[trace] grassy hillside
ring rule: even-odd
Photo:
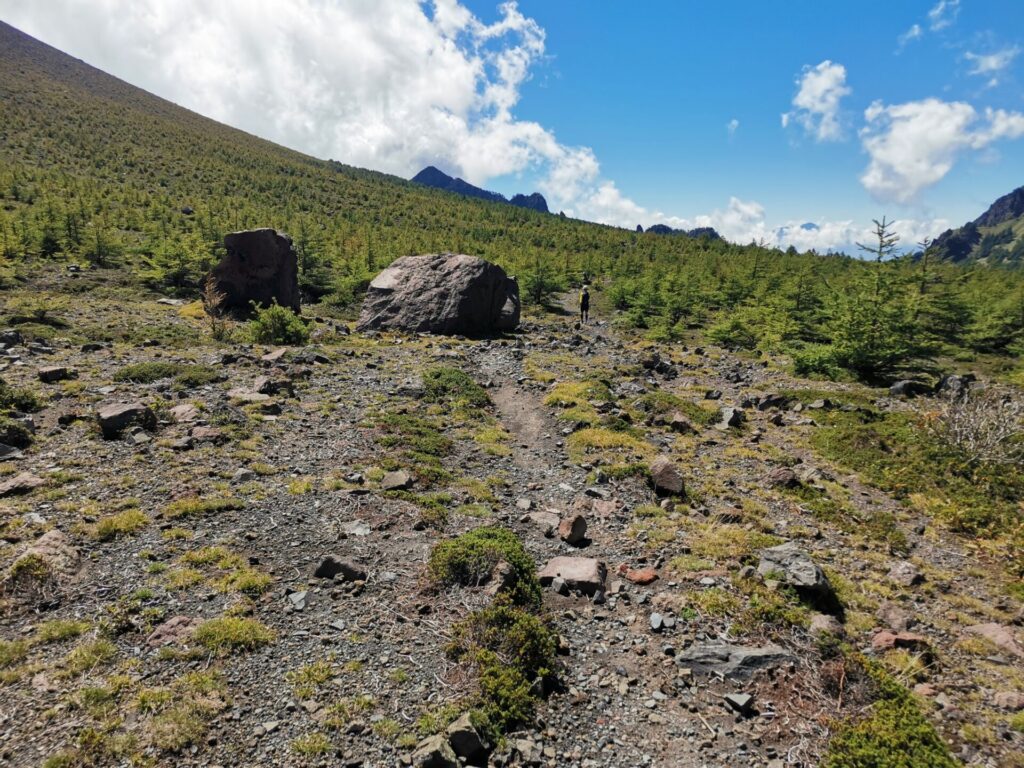
[[[680,338],[699,328],[727,346],[790,355],[805,374],[883,379],[919,369],[937,354],[971,359],[981,352],[1013,360],[1024,328],[1024,276],[906,262],[883,265],[699,239],[642,234],[462,197],[412,184],[390,176],[311,158],[201,117],[122,82],[6,26],[0,24],[0,245],[5,261],[2,277],[9,281],[35,259],[61,260],[121,267],[133,278],[161,292],[190,295],[219,254],[225,232],[268,225],[290,232],[300,256],[301,283],[308,299],[342,307],[354,302],[366,280],[399,255],[444,250],[468,252],[496,261],[520,278],[527,300],[536,302],[588,276],[606,291],[602,304],[622,311],[622,321],[659,339]]]

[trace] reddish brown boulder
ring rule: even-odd
[[[626,579],[635,584],[642,585],[650,584],[659,578],[658,571],[652,567],[647,567],[639,569],[634,569],[630,568],[625,571],[624,576]]]
[[[298,313],[300,305],[297,272],[297,259],[290,237],[270,228],[231,233],[225,236],[224,243],[227,253],[212,273],[218,289],[225,294],[222,308],[249,310],[252,302],[267,307],[275,302]]]

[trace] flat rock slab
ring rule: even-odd
[[[680,666],[689,667],[695,672],[710,674],[717,673],[722,675],[743,678],[747,677],[757,670],[777,667],[795,661],[795,657],[783,648],[775,645],[757,646],[741,646],[718,641],[695,644],[677,656],[676,661]]]
[[[986,623],[967,627],[966,632],[984,638],[1003,651],[1018,658],[1024,658],[1024,648],[1018,641],[1014,631],[1011,627],[1006,626],[995,623]]]
[[[24,494],[29,492],[45,484],[44,480],[28,472],[23,472],[1,483],[0,484],[0,497]]]
[[[188,641],[192,636],[195,630],[202,622],[196,618],[179,615],[171,618],[156,627],[146,640],[148,646],[155,648],[173,644],[181,644]]]
[[[579,591],[587,595],[593,595],[599,591],[603,591],[607,570],[605,564],[597,559],[590,558],[561,556],[552,559],[538,574],[538,578],[543,586],[549,586],[555,578],[561,578],[569,589]]]
[[[105,438],[110,439],[116,437],[129,426],[137,425],[147,429],[153,429],[156,425],[156,417],[152,410],[140,402],[120,403],[104,406],[97,410],[97,420]]]

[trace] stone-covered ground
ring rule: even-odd
[[[489,599],[485,588],[436,588],[425,569],[432,545],[480,525],[504,526],[516,532],[539,568],[558,556],[597,559],[608,569],[604,583],[581,590],[545,588],[542,608],[559,637],[558,683],[542,702],[534,725],[509,734],[490,759],[493,765],[598,766],[813,766],[842,720],[870,713],[865,681],[842,663],[838,643],[875,660],[908,690],[955,755],[970,765],[1019,767],[1024,735],[1011,724],[1024,699],[1021,609],[995,562],[812,450],[811,437],[833,410],[924,408],[877,389],[794,380],[772,364],[709,347],[641,342],[600,321],[576,331],[571,316],[528,316],[521,333],[493,341],[350,334],[342,321],[322,321],[309,347],[278,349],[212,342],[196,307],[165,304],[99,280],[24,332],[38,341],[7,338],[0,377],[40,395],[32,444],[2,460],[0,517],[3,600],[0,622],[0,758],[7,765],[409,765],[417,743],[446,726],[476,691],[473,670],[446,652],[455,624]],[[457,407],[425,399],[422,372],[440,366],[463,370],[487,389],[489,404]],[[760,567],[762,550],[791,541],[823,570],[832,591],[799,594],[780,567]],[[145,404],[157,421],[104,437],[95,414],[111,403]],[[686,485],[685,494],[658,498],[645,472],[657,456],[668,457]],[[583,540],[569,545],[553,527],[576,513],[587,521]],[[348,578],[313,575],[327,555],[355,566]],[[44,276],[28,289],[44,300],[71,278]]]

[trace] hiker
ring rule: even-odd
[[[580,320],[581,324],[586,324],[589,319],[589,312],[590,300],[589,289],[587,285],[583,285],[579,298],[580,316]]]

